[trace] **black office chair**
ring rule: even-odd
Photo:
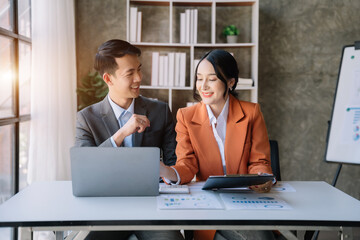
[[[269,140],[270,144],[270,153],[271,165],[273,173],[275,176],[277,180],[277,181],[281,181],[280,169],[279,154],[278,144],[276,140]]]

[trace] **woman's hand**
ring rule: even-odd
[[[251,189],[259,193],[266,193],[270,191],[273,184],[272,181],[269,181],[265,183],[260,185],[256,185],[250,186],[250,190]]]
[[[265,183],[260,185],[256,185],[250,186],[250,190],[251,189],[259,193],[266,193],[270,191],[273,184],[273,182],[271,181],[269,181]],[[258,175],[262,175],[263,174],[262,172],[258,172]]]
[[[177,182],[178,180],[177,176],[174,169],[170,167],[165,165],[164,163],[160,161],[160,177],[164,177],[169,180],[173,182]]]

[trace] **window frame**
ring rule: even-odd
[[[32,49],[32,41],[31,37],[24,36],[19,33],[19,18],[19,7],[18,0],[9,0],[10,4],[12,4],[12,12],[13,30],[11,31],[0,27],[0,36],[8,38],[14,40],[14,67],[15,75],[14,79],[13,88],[13,108],[14,116],[10,117],[6,117],[0,118],[0,127],[10,125],[14,125],[13,131],[12,133],[14,137],[11,144],[13,145],[12,152],[12,158],[10,159],[12,167],[12,183],[13,189],[12,196],[19,192],[20,178],[19,170],[20,166],[20,123],[32,120],[31,119],[31,114],[20,115],[19,75],[19,63],[20,59],[19,50],[20,43],[28,44]],[[18,233],[17,229],[13,229],[13,239],[18,239]],[[31,11],[30,9],[30,23],[31,21]],[[30,6],[31,10],[31,0],[29,0]],[[30,83],[31,85],[31,78]]]

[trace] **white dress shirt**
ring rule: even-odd
[[[219,148],[220,153],[223,167],[224,175],[226,174],[226,164],[225,157],[224,148],[226,133],[226,128],[229,109],[229,97],[228,97],[222,110],[218,118],[215,117],[209,105],[206,105],[206,107],[210,123],[212,127],[213,133]]]
[[[111,100],[110,96],[108,94],[108,99],[115,116],[119,123],[120,128],[124,126],[134,113],[134,100],[136,99],[133,99],[131,104],[128,109],[124,109]],[[132,136],[133,134],[130,135],[125,137],[123,142],[122,146],[128,147],[132,147],[133,146],[132,141]],[[110,139],[113,146],[114,147],[118,147],[115,142],[112,136],[111,139]]]

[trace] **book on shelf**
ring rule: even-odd
[[[185,31],[185,43],[190,43],[190,29],[191,11],[192,10],[189,9],[185,10],[185,17],[186,15],[185,23],[186,21],[185,29],[186,33]]]
[[[237,86],[242,87],[240,86],[244,87],[247,86],[245,87],[249,87],[253,86],[253,80],[250,78],[238,78],[238,82]]]
[[[190,35],[189,39],[190,39],[189,43],[193,43],[194,35],[194,12],[191,8],[190,13],[190,24],[189,35]]]
[[[163,86],[164,84],[164,57],[166,56],[160,56],[159,59],[159,75],[158,86]]]
[[[193,43],[197,43],[197,39],[198,25],[198,9],[194,9],[192,10],[194,13],[194,19],[193,26],[194,24],[193,31]]]
[[[142,12],[138,12],[138,11],[137,7],[130,7],[130,21],[129,28],[130,42],[141,42],[141,32]]]
[[[137,26],[137,8],[135,7],[131,7],[130,10],[130,26],[129,24],[130,30],[129,28],[130,34],[130,41],[136,42]]]
[[[168,71],[169,65],[168,67],[169,59],[167,54],[165,57],[164,55],[164,63],[163,72],[164,70],[163,75],[163,79],[164,77],[163,84],[160,86],[169,86],[169,81],[168,77],[169,77]]]
[[[136,35],[137,42],[141,42],[141,33],[142,17],[142,12],[137,12],[137,37]]]
[[[185,32],[186,34],[186,18],[185,13],[181,13],[180,16],[180,43],[186,43]]]
[[[180,64],[180,54],[181,53],[177,52],[175,54],[175,71],[174,82],[174,86],[178,87],[179,85],[180,87],[180,66],[179,68]]]
[[[179,79],[180,77],[179,82],[179,86],[181,87],[185,87],[186,77],[186,53],[180,53],[180,61],[179,68],[180,74]]]
[[[151,81],[151,86],[158,86],[159,70],[159,52],[152,52],[152,64]]]
[[[175,86],[174,81],[175,83],[175,54],[174,52],[170,52],[169,54],[168,52],[168,58],[169,62],[168,67],[168,86]]]
[[[198,10],[196,9],[187,9],[186,8],[185,13],[180,13],[180,43],[187,43],[185,44],[193,43],[197,43],[197,39],[198,21]]]

